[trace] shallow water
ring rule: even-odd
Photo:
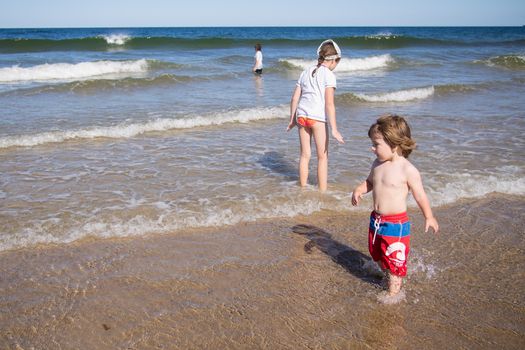
[[[321,210],[351,211],[349,192],[366,176],[372,159],[366,134],[369,126],[381,113],[392,112],[407,116],[419,147],[411,158],[421,171],[432,203],[439,205],[496,192],[521,195],[525,194],[523,137],[525,101],[525,33],[523,28],[149,28],[127,29],[0,30],[0,173],[1,251],[47,243],[67,243],[90,236],[103,237],[134,236],[197,227],[214,227],[261,219],[312,213]],[[328,35],[340,43],[344,57],[335,72],[339,81],[336,98],[339,128],[348,142],[343,146],[331,144],[328,194],[318,196],[314,174],[306,191],[297,188],[298,139],[295,131],[285,133],[290,95],[301,70],[315,60],[315,47]],[[251,75],[254,42],[262,41],[265,67],[262,79]]]

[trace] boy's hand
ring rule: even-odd
[[[362,198],[363,196],[363,194],[355,191],[352,194],[352,204],[353,206],[357,206]]]
[[[339,143],[344,144],[344,141],[342,135],[337,131],[339,130],[332,130],[332,135]]]
[[[428,232],[428,229],[431,228],[433,229],[435,234],[438,233],[439,229],[439,225],[437,221],[434,217],[432,217],[425,220],[425,233]]]

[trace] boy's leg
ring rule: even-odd
[[[318,159],[318,183],[320,191],[326,191],[327,187],[328,167],[328,127],[327,123],[317,122],[312,127],[314,139],[315,139],[317,155]]]
[[[394,275],[393,274],[389,272],[388,274],[389,278],[388,285],[389,292],[387,293],[391,296],[396,295],[400,292],[402,284],[402,277]]]
[[[300,186],[302,187],[306,186],[308,178],[309,167],[309,163],[311,156],[311,139],[312,133],[311,129],[303,127],[299,127],[298,130],[300,142],[300,149],[299,172],[299,178]]]

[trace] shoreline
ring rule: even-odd
[[[105,242],[108,244],[124,243],[129,241],[140,240],[158,239],[164,237],[170,237],[175,238],[180,235],[184,236],[212,234],[218,231],[226,231],[231,230],[238,231],[240,227],[256,225],[266,225],[278,222],[291,222],[303,220],[312,224],[317,220],[324,220],[328,218],[348,216],[354,218],[359,217],[367,223],[372,208],[364,209],[366,205],[371,205],[370,199],[363,201],[357,210],[347,211],[340,211],[329,209],[322,209],[311,214],[307,215],[299,215],[287,217],[260,218],[253,221],[243,221],[233,224],[227,224],[220,226],[205,226],[189,227],[169,232],[154,232],[141,235],[115,236],[110,237],[96,236],[87,236],[68,242],[34,243],[28,246],[7,249],[0,252],[0,260],[4,254],[29,253],[35,250],[42,251],[58,249],[66,249],[69,247],[74,247]],[[492,192],[480,197],[460,199],[452,203],[448,203],[433,207],[433,211],[438,210],[450,210],[450,208],[459,207],[489,198],[509,198],[514,201],[525,201],[525,195]],[[410,214],[410,221],[421,214],[417,206],[411,206],[406,210]]]
[[[518,349],[525,346],[524,250],[523,223],[524,197],[492,194],[482,198],[470,199],[434,209],[439,221],[442,234],[423,233],[423,219],[417,208],[409,208],[413,231],[408,277],[405,282],[406,300],[398,305],[384,306],[377,301],[380,280],[370,271],[366,237],[369,213],[364,211],[345,213],[323,212],[308,216],[267,220],[213,228],[200,228],[167,234],[105,239],[92,238],[72,243],[0,252],[1,279],[0,284],[0,348],[75,348],[94,349],[111,348],[144,349],[161,347],[178,348],[230,348],[234,349],[275,348],[422,348],[465,348],[495,346],[504,349]]]

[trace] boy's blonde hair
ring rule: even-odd
[[[416,143],[411,137],[411,131],[409,126],[405,119],[397,115],[389,114],[380,117],[369,129],[368,135],[371,139],[374,134],[380,134],[388,145],[392,148],[399,147],[404,157],[407,158],[416,147]]]

